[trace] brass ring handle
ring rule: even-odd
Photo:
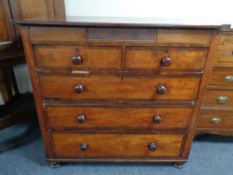
[[[85,89],[83,85],[82,84],[78,84],[76,85],[75,85],[74,89],[76,93],[82,93],[84,90]]]
[[[73,64],[81,64],[82,62],[82,57],[80,56],[73,56],[72,59]]]
[[[216,125],[220,123],[221,123],[222,119],[221,121],[221,117],[215,116],[217,117],[214,117],[211,119],[211,123],[213,124],[217,124]]]
[[[217,102],[220,104],[226,104],[229,99],[229,97],[227,96],[220,96],[217,98]]]
[[[160,94],[165,94],[167,91],[167,87],[164,85],[158,85],[157,88],[157,93]]]
[[[157,115],[153,116],[153,119],[154,123],[159,124],[161,121],[161,116]]]
[[[85,114],[81,114],[77,117],[77,121],[80,123],[84,123],[87,119]]]
[[[161,60],[160,62],[162,66],[170,66],[172,62],[172,58],[167,57],[162,59]]]
[[[148,149],[151,151],[156,151],[157,147],[157,145],[156,144],[152,142],[153,143],[149,143],[148,145]]]
[[[83,151],[87,151],[89,146],[88,145],[87,143],[81,143],[80,146],[80,150]]]

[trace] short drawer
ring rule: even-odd
[[[204,99],[204,106],[218,105],[220,107],[233,107],[233,91],[231,90],[207,90],[207,92]]]
[[[232,43],[227,43],[227,42],[222,45],[219,45],[217,50],[216,59],[218,63],[231,63],[232,66],[233,60],[233,40]]]
[[[35,51],[38,67],[45,68],[51,68],[60,69],[58,68],[67,69],[67,68],[74,69],[120,69],[121,63],[121,49],[120,47],[88,46],[66,46],[62,45],[60,46],[35,46]]]
[[[53,151],[56,158],[62,157],[71,158],[146,158],[169,157],[178,157],[180,154],[181,147],[184,137],[184,136],[180,134],[176,135],[170,134],[171,135],[163,134],[119,134],[97,134],[99,133],[91,134],[82,134],[72,133],[68,134],[64,133],[55,133],[52,135]]]
[[[192,48],[188,49],[182,48],[166,48],[146,47],[127,47],[126,52],[125,65],[126,69],[150,69],[154,71],[157,70],[167,70],[190,71],[201,71],[203,68],[205,64],[207,56],[208,50],[209,49],[196,49]]]
[[[197,125],[198,128],[205,128],[222,129],[233,129],[233,111],[215,110],[203,110],[198,120]]]
[[[47,114],[47,127],[54,129],[94,129],[121,130],[133,130],[138,129],[145,130],[168,129],[183,129],[187,127],[190,118],[192,113],[192,108],[171,107],[147,108],[137,107],[134,108],[124,107],[76,107],[60,106],[53,106],[49,107],[46,107],[45,110]]]
[[[159,76],[155,78],[137,76],[139,77],[125,77],[122,79],[117,76],[95,76],[95,75],[84,77],[73,76],[51,75],[42,75],[40,79],[41,79],[42,91],[44,98],[54,98],[77,99],[87,99],[92,100],[96,99],[101,100],[101,99],[106,100],[125,100],[129,99],[148,100],[185,100],[189,101],[195,99],[198,90],[200,78],[198,77],[176,77]]]
[[[233,87],[233,70],[227,69],[223,70],[215,70],[213,71],[211,76],[210,79],[209,85],[214,86],[224,86]]]

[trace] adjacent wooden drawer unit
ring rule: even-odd
[[[139,24],[135,25],[129,24],[64,23],[42,23],[38,26],[33,23],[27,22],[22,24],[21,32],[31,75],[41,128],[46,148],[47,159],[51,162],[91,161],[136,162],[175,162],[184,163],[187,159],[192,144],[194,119],[199,109],[206,87],[212,59],[214,55],[214,49],[218,27],[214,26],[175,26],[147,25]]]
[[[232,135],[233,131],[233,88],[233,52],[232,54],[233,48],[233,32],[229,29],[230,30],[225,30],[221,32],[220,40],[217,48],[217,52],[215,61],[215,65],[213,69],[211,74],[207,92],[206,93],[200,114],[197,124],[197,133],[210,133],[228,135]]]
[[[67,158],[120,158],[122,159],[130,157],[133,158],[144,158],[142,159],[151,158],[173,158],[179,156],[182,143],[184,137],[183,135],[163,134],[100,134],[71,134],[57,133],[52,135],[52,140],[54,147],[54,153],[56,157]]]

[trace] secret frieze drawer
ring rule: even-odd
[[[63,99],[94,100],[92,99],[105,100],[148,100],[152,101],[155,100],[171,100],[192,101],[196,99],[197,92],[199,87],[200,77],[190,77],[158,76],[154,77],[136,76],[132,76],[121,78],[120,76],[106,75],[75,76],[63,75],[41,74],[40,77],[40,81],[43,98],[50,98],[55,99],[59,98]]]
[[[129,131],[127,130],[135,131],[135,129],[140,131],[145,130],[150,130],[148,131],[163,129],[161,130],[174,129],[185,129],[188,125],[189,120],[192,114],[193,108],[189,107],[125,107],[90,107],[68,106],[46,106],[45,109],[47,120],[47,127],[53,129],[78,129],[93,130],[93,129],[113,131]]]
[[[208,49],[204,48],[190,48],[168,47],[125,47],[125,54],[123,54],[123,47],[109,46],[90,46],[86,45],[68,46],[64,45],[46,46],[39,46],[35,46],[35,52],[37,63],[38,68],[57,69],[86,69],[90,70],[95,69],[103,69],[118,70],[122,68],[122,65],[126,70],[135,69],[143,69],[160,70],[197,71],[201,71],[205,65],[206,59],[208,53]]]
[[[146,44],[156,43],[164,45],[172,45],[176,44],[183,45],[190,44],[203,47],[209,46],[213,38],[213,31],[205,30],[194,30],[172,29],[174,30],[166,29],[158,29],[126,28],[95,28],[73,27],[30,27],[30,36],[32,44],[41,44],[72,43],[87,43],[85,42],[99,43],[114,42],[116,46],[122,44],[126,45],[130,45],[130,43],[138,43],[139,45]]]
[[[147,134],[149,133],[137,134],[118,133],[112,134],[100,134],[96,133],[91,135],[87,133],[64,133],[61,132],[52,134],[51,139],[53,146],[53,154],[55,159],[60,157],[65,158],[77,158],[75,159],[92,158],[94,159],[99,158],[144,158],[142,159],[151,158],[172,158],[179,157],[180,155],[182,144],[185,136],[181,134]]]

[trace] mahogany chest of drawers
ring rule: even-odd
[[[232,29],[222,29],[220,35],[220,39],[217,46],[216,55],[214,61],[214,66],[211,74],[207,92],[206,93],[203,104],[201,108],[200,116],[197,123],[197,134],[203,133],[207,133],[227,135],[233,135],[233,33]]]
[[[184,163],[187,159],[195,132],[195,121],[199,111],[206,88],[211,69],[220,26],[199,26],[165,25],[130,23],[103,23],[81,22],[51,22],[20,21],[21,33],[31,77],[41,129],[48,161],[53,164],[57,162],[89,162],[93,161],[100,162],[163,162]]]

